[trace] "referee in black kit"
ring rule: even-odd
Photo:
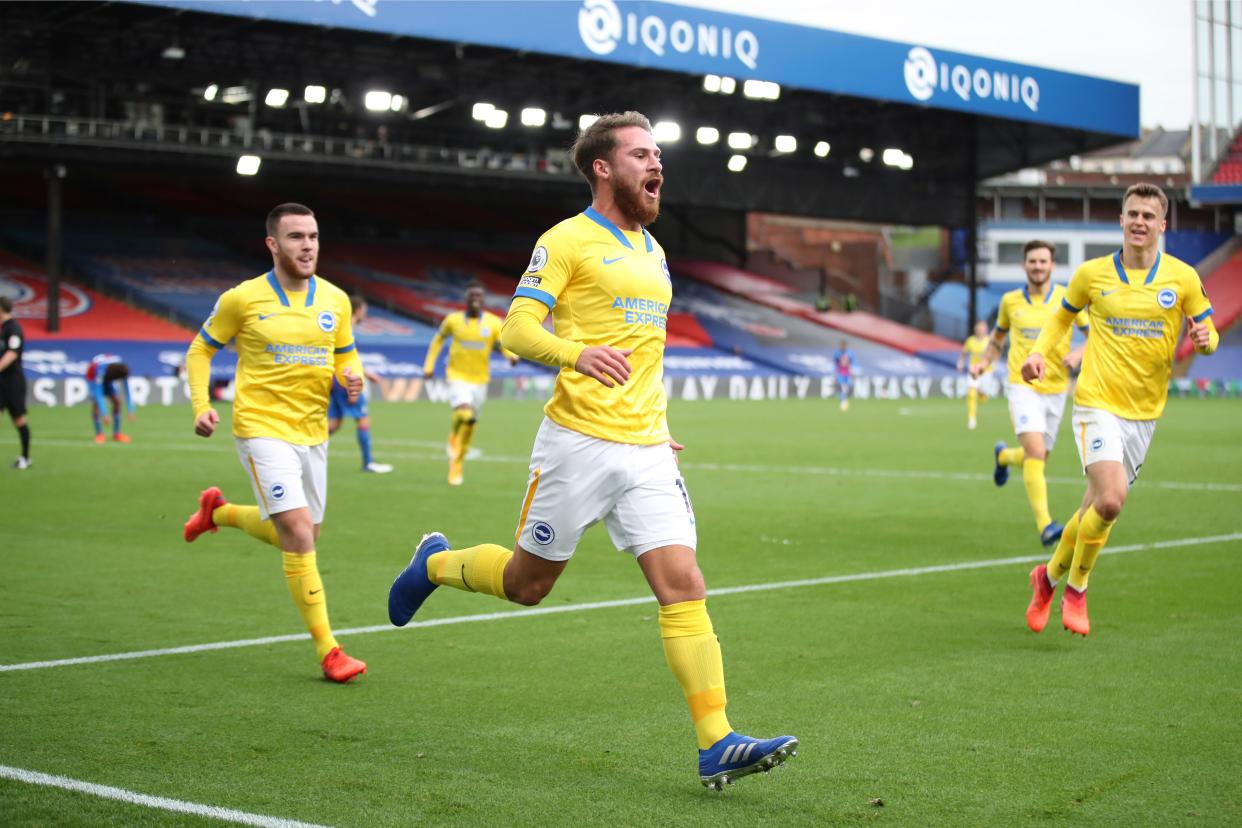
[[[8,411],[20,436],[22,451],[13,464],[13,468],[20,470],[28,469],[31,465],[30,454],[30,431],[26,421],[26,382],[22,366],[22,355],[24,347],[24,333],[12,313],[12,299],[7,296],[0,296],[0,407]]]

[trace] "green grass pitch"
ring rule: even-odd
[[[697,783],[694,735],[680,690],[664,664],[653,602],[579,610],[580,605],[649,596],[637,567],[595,526],[543,607],[573,611],[341,635],[348,652],[369,662],[370,674],[346,687],[322,681],[309,641],[299,640],[124,660],[0,672],[0,765],[273,818],[337,826],[492,825],[1220,825],[1242,823],[1242,410],[1233,400],[1171,400],[1136,488],[1091,581],[1092,636],[1085,640],[1062,632],[1057,611],[1041,636],[1024,629],[1030,562],[987,562],[1042,556],[1019,474],[1001,491],[990,482],[992,444],[1012,437],[1003,400],[982,405],[978,431],[966,431],[964,401],[858,401],[844,414],[830,401],[673,403],[671,418],[698,520],[700,564],[712,590],[913,569],[914,573],[720,594],[707,602],[724,650],[731,722],[751,736],[795,734],[803,746],[786,768],[710,793]],[[252,499],[227,430],[208,441],[193,436],[188,410],[146,408],[128,429],[133,445],[93,445],[85,410],[33,409],[34,468],[0,473],[0,666],[303,633],[273,549],[227,528],[187,546],[180,529],[200,490],[213,482],[241,503]],[[397,465],[391,476],[362,475],[350,422],[332,444],[327,517],[318,549],[335,629],[384,627],[387,587],[423,532],[440,529],[455,543],[511,542],[540,408],[530,403],[492,401],[484,410],[463,488],[445,485],[446,406],[379,403],[372,408],[378,460]],[[0,778],[0,823],[7,825],[209,825],[211,819]],[[1084,487],[1067,424],[1048,467],[1053,515],[1065,519]],[[434,595],[415,621],[518,611],[492,598],[444,589]],[[972,561],[985,565],[946,572],[917,570]],[[15,455],[16,436],[5,422],[0,440]]]

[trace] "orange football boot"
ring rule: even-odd
[[[227,503],[218,487],[213,486],[206,489],[200,494],[198,510],[191,515],[184,525],[184,537],[187,542],[192,542],[203,533],[210,532],[214,533],[219,530],[213,519],[214,510]]]
[[[367,668],[365,663],[349,656],[339,647],[335,647],[325,656],[322,662],[322,667],[325,678],[338,683],[346,683],[359,675],[366,673]]]
[[[1026,621],[1029,629],[1037,633],[1042,631],[1045,627],[1049,618],[1051,602],[1056,588],[1048,583],[1046,564],[1040,564],[1031,570],[1029,577],[1033,590],[1033,595],[1026,611]]]
[[[118,433],[113,436],[113,440],[116,442],[127,444],[132,442],[130,437],[123,433]]]
[[[1077,633],[1085,637],[1089,634],[1090,626],[1087,609],[1086,590],[1080,591],[1074,589],[1067,584],[1063,597],[1062,608],[1062,618],[1064,627],[1072,633]]]

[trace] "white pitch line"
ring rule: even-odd
[[[725,587],[708,590],[708,596],[715,597],[735,594],[925,575],[1044,561],[1049,555],[1042,554],[850,574],[798,580]],[[137,659],[308,640],[310,634],[303,633],[258,638],[64,659],[0,665],[0,672],[9,672]],[[424,628],[631,606],[655,603],[654,595],[633,598],[532,608],[434,619],[413,622],[403,629]],[[1169,540],[1104,549],[1101,554],[1117,554],[1146,550],[1219,543],[1242,540],[1242,531],[1229,534]],[[395,631],[399,628],[384,624],[336,630],[337,635],[346,636]]]
[[[31,784],[58,788],[160,810],[187,814],[239,824],[269,828],[325,828],[320,825],[162,797],[152,796],[114,787],[81,781],[66,777],[45,774],[4,765],[0,765],[0,777]]]
[[[719,463],[683,461],[679,465],[686,470],[725,471],[750,474],[803,475],[842,477],[868,477],[886,479],[932,480],[975,483],[992,481],[991,473],[896,469],[828,467],[818,466]],[[121,451],[182,451],[198,453],[233,452],[232,444],[198,444],[179,441],[159,443],[131,443]],[[1217,483],[1190,481],[1143,481],[1141,487],[1189,491],[1242,492],[1242,483]],[[378,451],[386,459],[443,462],[444,452],[426,453]],[[529,465],[529,457],[483,454],[471,462]],[[87,440],[64,440],[52,438],[39,440],[40,445],[98,450]],[[1047,477],[1047,483],[1085,487],[1085,477]],[[352,445],[329,452],[334,457],[357,455]]]

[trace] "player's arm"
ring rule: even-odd
[[[548,306],[536,299],[519,296],[514,299],[503,326],[501,336],[504,347],[522,358],[541,363],[571,369],[595,379],[608,388],[627,382],[631,369],[627,359],[632,351],[628,349],[616,349],[605,345],[588,347],[584,344],[560,338],[545,329],[542,324],[549,310]]]
[[[548,306],[539,300],[522,296],[516,296],[502,325],[501,332],[501,349],[519,357],[543,364],[573,369],[582,353],[587,349],[584,344],[560,338],[543,328],[543,322],[550,310]]]
[[[17,360],[17,352],[13,350],[6,350],[0,357],[0,372],[6,369]]]
[[[494,349],[502,354],[508,361],[512,365],[516,365],[520,359],[519,355],[505,348],[501,342],[498,335],[495,341]]]
[[[987,372],[995,361],[1000,355],[1007,333],[998,328],[993,331],[978,362],[968,367],[968,371],[972,376],[977,377]]]
[[[342,294],[343,307],[340,312],[334,345],[334,377],[348,393],[348,399],[351,404],[357,401],[363,390],[365,370],[356,346],[352,329],[352,311],[348,297]]]
[[[1188,279],[1183,294],[1182,310],[1187,320],[1188,335],[1197,352],[1202,355],[1208,355],[1215,352],[1219,344],[1219,336],[1212,319],[1213,309],[1201,281],[1195,272],[1193,279]]]
[[[132,422],[135,414],[135,407],[132,390],[131,381],[131,377],[126,376],[124,380],[124,392],[128,417]]]
[[[212,408],[210,400],[211,361],[215,354],[236,334],[240,327],[240,302],[235,289],[222,293],[209,317],[188,347],[185,359],[185,364],[194,420],[195,433],[203,437],[210,437],[219,423],[218,413]]]
[[[1069,370],[1077,370],[1081,364],[1084,355],[1085,355],[1086,344],[1085,342],[1080,346],[1070,351],[1066,355],[1063,359],[1063,363]],[[1089,320],[1087,312],[1083,310],[1076,316],[1075,324],[1085,337],[1089,337],[1090,333],[1090,329]]]
[[[1044,354],[1061,342],[1075,319],[1088,306],[1089,273],[1081,267],[1071,279],[1061,304],[1047,320],[1021,369],[1023,379],[1028,382],[1044,379],[1045,371]]]
[[[424,361],[423,372],[424,379],[431,379],[434,375],[435,365],[444,342],[448,335],[449,317],[445,317],[428,347],[428,351]]]

